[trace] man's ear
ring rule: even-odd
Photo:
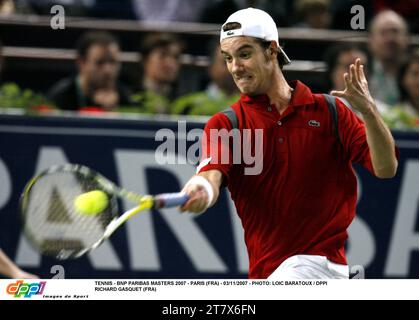
[[[275,48],[270,47],[270,54],[271,56],[274,55],[276,56],[277,54],[277,50],[273,49]]]
[[[278,54],[279,49],[276,42],[275,41],[271,41],[271,43],[269,47],[269,52],[271,56],[274,55],[275,57],[276,58]]]

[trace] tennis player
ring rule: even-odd
[[[191,198],[180,210],[198,213],[203,212],[217,201],[222,186],[228,187],[245,231],[245,240],[250,261],[249,278],[292,279],[307,279],[348,278],[349,274],[344,246],[347,238],[347,229],[355,215],[357,195],[357,184],[352,164],[359,163],[378,178],[391,178],[397,173],[397,150],[391,133],[380,117],[375,103],[369,92],[368,86],[360,60],[356,59],[344,77],[346,89],[333,92],[338,120],[334,121],[325,96],[312,93],[301,81],[286,82],[281,67],[290,61],[279,44],[277,27],[269,14],[258,9],[248,8],[233,13],[222,26],[220,38],[221,49],[229,71],[241,93],[241,98],[231,107],[237,118],[239,131],[263,129],[263,147],[257,156],[262,157],[263,168],[259,174],[246,174],[247,164],[243,160],[239,165],[232,162],[233,152],[229,149],[230,161],[222,161],[224,143],[210,135],[211,130],[233,129],[232,120],[224,113],[217,113],[206,124],[203,142],[203,157],[197,172],[183,188]],[[363,117],[363,122],[335,96],[345,98]],[[257,151],[256,141],[246,147]]]
[[[0,275],[3,275],[9,278],[20,279],[33,279],[38,278],[37,276],[29,273],[21,269],[7,257],[7,256],[0,248]]]

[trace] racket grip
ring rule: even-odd
[[[168,193],[162,194],[155,196],[154,201],[154,208],[165,208],[174,207],[185,204],[189,199],[189,195],[186,193],[182,192],[178,192],[176,193]]]

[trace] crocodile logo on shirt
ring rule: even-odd
[[[308,123],[309,126],[318,127],[320,127],[320,122],[319,122],[315,120],[310,120]]]

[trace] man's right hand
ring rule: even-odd
[[[186,192],[189,195],[190,199],[180,208],[181,212],[189,211],[195,213],[200,213],[204,212],[207,208],[213,205],[217,200],[219,195],[219,191],[223,178],[221,171],[217,170],[209,170],[201,173],[197,176],[192,177],[185,186],[182,191]]]
[[[189,211],[195,213],[201,213],[206,210],[208,202],[208,198],[209,196],[207,192],[203,186],[196,184],[191,184],[186,186],[182,191],[185,192],[189,195],[189,200],[180,208],[181,212]]]

